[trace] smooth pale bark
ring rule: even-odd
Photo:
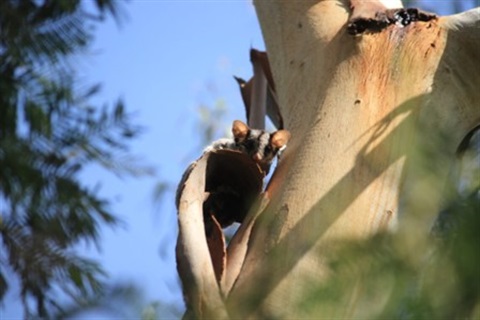
[[[259,1],[255,4],[265,41],[285,126],[293,135],[267,191],[272,200],[254,224],[247,247],[246,257],[228,300],[231,315],[292,317],[298,314],[294,307],[301,297],[303,288],[322,279],[327,273],[322,252],[328,250],[330,241],[338,239],[363,238],[385,229],[408,229],[408,220],[400,215],[401,211],[426,213],[416,223],[423,227],[415,229],[426,233],[441,204],[440,196],[449,171],[444,167],[454,161],[456,149],[465,135],[480,122],[480,32],[478,21],[480,10],[430,21],[413,23],[405,27],[393,25],[380,32],[353,37],[346,32],[350,1]],[[421,160],[426,149],[435,161],[430,171],[424,169],[430,165]]]

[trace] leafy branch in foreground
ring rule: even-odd
[[[87,48],[92,36],[92,26],[108,14],[115,16],[118,12],[117,2],[108,0],[95,0],[97,15],[87,11],[80,0],[37,1],[25,0],[17,1],[0,1],[0,252],[0,303],[5,296],[13,276],[19,279],[21,300],[24,306],[24,317],[36,316],[47,317],[52,314],[51,308],[60,308],[54,294],[61,290],[75,301],[91,294],[98,294],[102,289],[102,278],[105,274],[97,263],[78,256],[74,249],[81,242],[92,242],[98,245],[100,225],[117,225],[118,219],[110,212],[108,200],[98,196],[96,190],[81,183],[79,176],[83,169],[92,164],[97,164],[116,174],[144,174],[150,171],[135,164],[129,153],[128,142],[140,133],[140,128],[133,125],[121,101],[113,108],[99,108],[90,104],[90,98],[99,91],[98,85],[86,89],[77,85],[73,64],[76,54]]]
[[[437,233],[420,240],[414,231],[396,234],[381,234],[362,242],[351,242],[337,243],[335,253],[331,258],[330,268],[333,276],[324,284],[305,284],[303,300],[298,304],[303,316],[320,316],[334,319],[348,307],[350,318],[373,319],[442,319],[465,318],[477,319],[480,315],[480,277],[478,271],[480,256],[478,251],[480,218],[480,188],[470,195],[453,203],[448,209],[457,222],[440,237]]]

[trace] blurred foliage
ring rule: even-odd
[[[209,144],[213,141],[230,134],[231,128],[231,124],[225,122],[225,118],[228,114],[228,107],[226,103],[223,99],[218,99],[211,105],[201,104],[198,108],[198,113],[199,117],[197,125],[198,129],[196,132],[202,132],[203,134],[201,140],[202,145],[205,146]]]
[[[335,253],[330,258],[330,266],[333,276],[328,278],[327,284],[307,287],[298,309],[303,317],[342,318],[347,314],[347,318],[368,319],[480,319],[480,274],[477,269],[480,264],[480,254],[478,247],[480,240],[480,195],[478,192],[453,204],[449,209],[453,215],[462,217],[459,223],[446,234],[406,240],[404,234],[382,234],[361,242],[337,244],[338,250],[330,250]],[[414,250],[406,244],[411,241],[416,242]]]
[[[129,283],[118,284],[106,286],[103,291],[91,296],[83,297],[71,304],[63,306],[53,317],[55,319],[84,319],[88,318],[129,319],[149,320],[160,319],[177,319],[181,317],[180,311],[162,302],[158,301],[147,303],[145,301],[145,295],[141,288]]]
[[[111,0],[96,0],[90,3],[89,10],[80,0],[0,0],[0,267],[0,303],[13,282],[20,283],[20,299],[24,305],[24,318],[39,317],[46,318],[60,307],[57,300],[59,291],[76,301],[101,293],[105,274],[97,263],[79,256],[74,249],[77,244],[91,242],[98,245],[100,225],[116,225],[119,221],[109,210],[108,201],[98,196],[96,188],[87,187],[79,181],[79,175],[86,166],[97,164],[116,174],[143,174],[149,170],[133,163],[128,151],[128,142],[140,133],[140,128],[133,125],[121,102],[117,103],[114,108],[91,106],[88,100],[99,91],[99,86],[85,87],[77,83],[74,70],[75,56],[86,49],[92,38],[93,26],[107,16],[117,17],[119,2]]]
[[[116,284],[112,286],[105,286],[102,291],[92,295],[79,297],[70,305],[66,304],[54,314],[53,318],[58,319],[72,319],[88,318],[88,314],[92,312],[103,315],[108,315],[109,317],[124,318],[141,313],[137,310],[143,302],[143,294],[138,288],[130,284]]]
[[[323,283],[307,276],[297,309],[299,318],[397,319],[480,319],[480,232],[480,135],[480,128],[467,135],[464,148],[459,155],[458,162],[452,169],[447,183],[439,181],[450,169],[447,160],[452,158],[442,146],[449,140],[449,136],[431,128],[424,128],[422,147],[415,156],[410,155],[418,168],[415,175],[415,186],[406,187],[414,194],[413,203],[404,206],[395,232],[383,233],[361,241],[349,241],[332,243],[326,252],[330,275]],[[442,198],[443,208],[438,215],[429,211],[429,202],[440,194]],[[431,232],[425,232],[425,221],[430,221]]]

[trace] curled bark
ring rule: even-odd
[[[181,183],[177,196],[179,232],[176,249],[177,267],[181,279],[188,311],[186,317],[207,318],[211,317],[222,319],[229,317],[223,302],[223,296],[221,287],[225,277],[226,256],[225,239],[222,228],[230,225],[235,222],[243,222],[251,206],[262,190],[263,174],[258,165],[250,158],[241,152],[229,150],[219,150],[206,153],[188,168]]]

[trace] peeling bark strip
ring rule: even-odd
[[[258,165],[245,154],[238,151],[226,150],[216,150],[205,154],[189,167],[182,179],[183,185],[179,186],[177,197],[179,232],[176,249],[177,269],[181,279],[188,311],[186,317],[206,317],[225,318],[227,314],[223,302],[220,286],[225,275],[226,257],[225,239],[222,228],[228,226],[234,222],[242,222],[251,206],[261,193],[263,182],[263,173]]]
[[[276,128],[279,129],[284,129],[283,119],[278,106],[273,79],[268,59],[266,52],[261,51],[254,49],[250,49],[250,60],[253,66],[254,74],[248,81],[238,77],[234,77],[239,86],[246,113],[247,122],[252,127],[258,129],[264,129],[264,124],[259,127],[257,123],[264,122],[266,113]]]
[[[179,232],[177,240],[176,251],[177,270],[179,274],[182,284],[185,302],[187,306],[187,319],[189,314],[192,316],[221,316],[221,318],[226,318],[226,311],[224,306],[223,299],[220,293],[214,272],[205,235],[205,230],[202,206],[203,207],[205,184],[205,172],[209,155],[206,154],[190,167],[191,169],[181,192],[178,196],[178,216]]]

